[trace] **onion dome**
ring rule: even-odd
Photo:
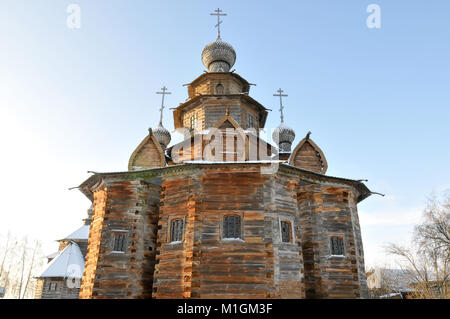
[[[171,141],[171,137],[170,133],[167,129],[163,127],[161,123],[160,123],[156,129],[152,130],[152,133],[155,137],[161,146],[162,149],[164,150],[170,142]]]
[[[295,138],[295,134],[294,130],[287,126],[283,123],[281,123],[273,132],[272,136],[273,140],[277,143],[279,147],[280,153],[290,153],[291,151],[291,145]]]
[[[234,64],[236,60],[236,53],[232,46],[219,38],[214,42],[207,44],[202,53],[202,61],[205,66],[209,72],[229,72],[231,68]]]

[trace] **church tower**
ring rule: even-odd
[[[80,298],[361,298],[367,296],[363,249],[356,205],[372,193],[361,181],[326,176],[327,162],[322,151],[311,139],[309,133],[292,149],[296,133],[284,121],[282,98],[287,96],[280,88],[275,95],[280,98],[280,124],[272,133],[278,148],[266,141],[260,131],[265,125],[269,110],[250,96],[251,84],[232,69],[237,57],[235,49],[221,38],[220,30],[222,11],[218,9],[212,14],[217,16],[218,35],[216,40],[206,45],[200,57],[207,70],[187,85],[189,99],[173,109],[174,128],[184,135],[183,141],[170,145],[172,135],[163,125],[164,96],[170,94],[165,86],[157,93],[162,95],[159,124],[143,139],[129,159],[128,172],[95,173],[78,187],[94,204]]]

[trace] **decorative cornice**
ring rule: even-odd
[[[105,179],[124,180],[128,180],[151,179],[161,177],[177,176],[181,173],[191,175],[197,171],[207,168],[232,168],[236,169],[251,166],[258,166],[269,165],[272,163],[264,162],[231,162],[229,163],[189,163],[138,171],[115,172],[105,173],[96,173],[90,177],[78,187],[83,194],[92,200],[92,188],[96,184]],[[359,193],[358,203],[371,195],[371,191],[360,181],[325,175],[295,167],[284,163],[280,163],[278,172],[290,175],[295,175],[307,182],[320,184],[329,183],[351,186]]]

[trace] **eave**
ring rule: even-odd
[[[192,82],[186,85],[191,86],[193,86],[202,80],[210,75],[218,74],[222,75],[225,74],[230,75],[234,77],[238,80],[244,84],[244,91],[249,93],[250,83],[238,74],[233,72],[205,72],[192,81]]]
[[[93,201],[93,196],[91,188],[106,178],[111,179],[125,179],[130,180],[159,178],[165,175],[169,175],[186,170],[195,170],[206,166],[227,167],[234,167],[256,165],[268,165],[268,162],[241,162],[219,163],[202,163],[187,163],[158,168],[154,168],[145,170],[116,172],[95,173],[85,181],[78,187],[83,194]],[[313,183],[331,183],[342,184],[353,187],[359,194],[357,198],[358,203],[370,196],[372,193],[365,184],[358,180],[355,180],[325,175],[292,166],[286,163],[281,163],[279,168],[282,172],[299,176],[302,180]]]

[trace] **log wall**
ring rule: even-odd
[[[156,243],[157,223],[159,212],[160,190],[159,185],[143,181],[112,181],[107,183],[104,191],[106,198],[99,196],[94,200],[94,213],[91,228],[85,270],[80,294],[80,298],[150,298],[152,289],[154,268],[156,252]],[[123,252],[117,252],[113,250],[114,236],[118,234],[125,236],[125,248]],[[99,207],[104,201],[103,216],[100,216],[101,208],[97,208],[96,200],[99,200]],[[101,223],[103,227],[97,227],[97,223]]]
[[[155,178],[151,181],[146,177],[120,178],[105,179],[101,188],[94,193],[94,205],[87,257],[80,298],[358,298],[366,296],[367,286],[365,278],[363,251],[354,190],[350,186],[305,182],[297,175],[279,171],[272,174],[262,174],[260,165],[209,165],[199,168],[181,167],[161,175],[160,186]],[[241,222],[240,239],[223,239],[223,221],[226,215],[238,215]],[[127,232],[127,250],[122,255],[111,251],[112,239],[116,231]],[[173,242],[171,236],[171,224],[174,219],[184,220],[183,241]],[[344,256],[331,256],[330,236],[341,236],[344,240]],[[282,242],[280,221],[291,223],[290,242]]]

